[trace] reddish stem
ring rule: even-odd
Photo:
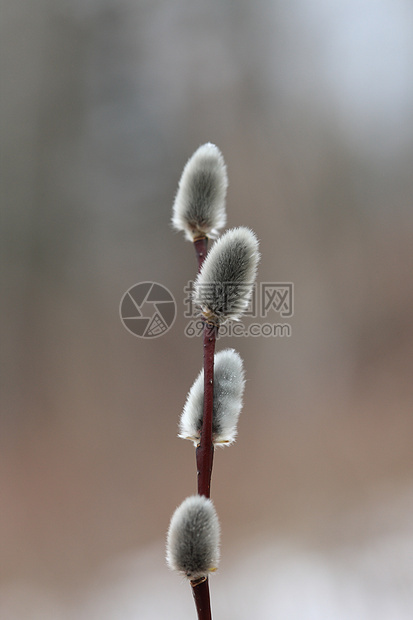
[[[210,498],[210,487],[212,471],[214,448],[212,441],[213,395],[214,365],[214,358],[217,327],[206,321],[204,327],[203,343],[204,351],[203,357],[204,361],[204,401],[203,422],[200,443],[196,450],[198,494]],[[191,582],[198,620],[212,620],[208,578],[199,582]],[[207,253],[208,239],[204,237],[193,241],[198,262],[198,273],[201,268]]]
[[[207,253],[208,242],[208,238],[206,237],[200,237],[194,241],[194,246],[197,258],[198,264],[198,271],[200,271],[202,265]]]
[[[193,594],[199,620],[212,620],[210,601],[208,578],[199,583],[195,582],[191,582]]]
[[[210,482],[211,482],[214,448],[212,438],[213,402],[214,378],[214,357],[217,329],[216,325],[205,321],[203,342],[204,352],[204,401],[203,422],[200,443],[196,450],[196,454],[198,481],[198,494],[210,498]]]

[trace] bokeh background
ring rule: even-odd
[[[2,0],[2,20],[2,352],[0,616],[6,620],[146,620],[195,618],[190,587],[164,566],[164,537],[173,509],[196,488],[193,446],[176,438],[178,419],[188,390],[202,364],[201,340],[184,336],[184,285],[195,276],[194,248],[170,227],[171,206],[184,163],[200,144],[212,140],[223,152],[229,172],[228,224],[252,226],[261,241],[260,281],[295,283],[295,308],[290,337],[221,339],[219,347],[234,346],[245,360],[247,386],[237,444],[216,454],[212,493],[222,524],[222,563],[211,584],[214,617],[234,620],[257,618],[292,620],[406,620],[413,615],[413,198],[413,9],[409,0],[260,0],[256,2],[221,0]],[[155,340],[137,339],[125,330],[119,319],[119,299],[132,284],[149,280],[164,284],[177,299],[178,315],[172,330]]]

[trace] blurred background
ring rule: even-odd
[[[173,509],[197,488],[193,445],[177,438],[177,424],[187,393],[202,364],[201,340],[185,337],[184,286],[196,275],[193,247],[170,228],[171,207],[183,165],[199,145],[210,140],[219,146],[229,167],[228,226],[250,225],[261,239],[260,282],[294,282],[295,304],[290,337],[222,338],[217,347],[234,346],[244,358],[247,385],[237,444],[216,454],[211,492],[222,524],[222,559],[219,573],[211,579],[213,617],[231,620],[258,618],[290,620],[406,620],[413,615],[413,200],[413,7],[408,0],[189,1],[141,0],[2,0],[2,357],[0,483],[0,616],[6,620],[151,620],[196,617],[189,585],[166,569],[164,558],[165,535]],[[177,319],[169,331],[157,339],[138,339],[125,330],[119,318],[119,303],[126,290],[140,281],[160,282],[177,300]]]

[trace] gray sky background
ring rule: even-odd
[[[234,346],[244,359],[247,382],[237,444],[216,454],[212,490],[223,531],[223,563],[213,582],[213,608],[217,618],[271,617],[270,608],[285,620],[323,618],[403,620],[412,614],[412,505],[413,459],[412,318],[413,8],[408,0],[211,2],[2,0],[2,358],[0,482],[0,614],[9,620],[50,619],[193,618],[191,592],[164,565],[164,537],[174,507],[195,490],[195,458],[191,444],[177,440],[177,423],[188,391],[202,364],[200,339],[185,337],[184,288],[196,273],[192,246],[170,228],[171,207],[183,165],[199,145],[210,140],[220,147],[229,169],[228,226],[251,226],[260,240],[259,282],[294,282],[295,298],[290,338],[222,338],[218,347]],[[140,340],[127,333],[119,318],[119,303],[126,290],[142,280],[160,282],[174,294],[179,312],[172,330],[155,340]]]

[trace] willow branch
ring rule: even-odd
[[[192,590],[196,608],[199,620],[212,620],[209,589],[208,578],[204,578],[206,579],[191,582]]]
[[[204,354],[204,401],[203,422],[200,443],[196,450],[197,471],[198,479],[198,494],[203,495],[208,498],[210,497],[210,487],[212,472],[214,450],[212,438],[213,405],[214,383],[214,357],[217,329],[216,325],[205,321],[203,340]]]
[[[212,441],[213,395],[214,363],[214,357],[217,328],[213,325],[205,322],[203,340],[204,351],[203,355],[204,363],[204,402],[203,423],[200,443],[196,450],[198,494],[210,498],[210,488],[212,472],[214,448]],[[208,578],[199,582],[191,582],[195,604],[199,620],[212,620]],[[199,272],[207,254],[208,238],[204,237],[193,241],[198,262],[198,270]]]
[[[200,237],[194,240],[194,246],[197,259],[198,263],[198,271],[200,271],[202,265],[207,253],[208,241],[208,237]]]

